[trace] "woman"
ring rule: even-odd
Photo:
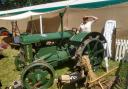
[[[83,21],[80,25],[80,32],[91,32],[91,27],[92,23],[93,23],[99,18],[92,16],[84,16],[83,19]]]

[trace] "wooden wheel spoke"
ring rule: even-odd
[[[100,35],[98,35],[94,38],[99,39],[100,37]]]
[[[105,43],[105,40],[102,40],[101,42],[102,44]]]
[[[89,36],[89,39],[92,40],[94,38],[91,36]]]
[[[94,46],[93,51],[92,49],[93,53],[97,48],[99,42],[97,41]]]
[[[29,73],[27,76],[26,80],[30,85],[34,85],[36,82],[36,78],[33,73]]]
[[[104,50],[105,49],[101,49],[97,51],[94,53],[94,56],[98,55],[98,54],[103,52]]]
[[[91,53],[91,49],[89,43],[87,46],[87,51],[90,56]]]

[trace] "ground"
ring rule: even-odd
[[[15,80],[19,80],[20,78],[20,72],[16,70],[14,63],[15,56],[18,54],[18,50],[13,49],[9,48],[5,50],[1,53],[5,56],[4,57],[0,59],[0,80],[1,80],[3,85],[2,89],[3,89],[7,86],[12,85],[13,81]],[[58,76],[67,72],[70,72],[70,68],[68,67],[60,66],[63,67],[56,70],[56,74],[54,75]],[[109,60],[110,67],[108,68],[111,69],[118,66],[119,64],[119,63],[112,60]],[[102,67],[100,70],[96,71],[97,76],[99,76],[105,73],[105,72]],[[115,74],[115,72],[113,72],[108,76],[105,78],[110,80]],[[73,86],[69,85],[66,86],[65,85],[63,89],[73,89]],[[48,89],[57,89],[56,84],[55,84],[50,88]],[[103,64],[101,65],[104,65],[104,61]]]
[[[19,79],[20,75],[19,77],[20,73],[20,72],[16,70],[14,63],[15,56],[17,55],[18,51],[13,49],[9,49],[11,48],[5,50],[1,53],[5,56],[4,57],[0,59],[0,79],[2,82],[3,88],[1,89],[3,89],[7,86],[11,85],[12,83],[15,79]]]

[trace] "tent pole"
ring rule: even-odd
[[[40,34],[43,34],[43,30],[42,23],[42,15],[40,15]]]

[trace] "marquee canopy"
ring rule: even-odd
[[[32,16],[41,15],[43,13],[40,13],[28,11],[28,12],[23,13],[16,15],[9,16],[3,17],[0,18],[2,20],[19,20],[27,18]]]
[[[0,11],[0,19],[3,20],[18,20],[27,18],[31,16],[39,15],[47,13],[49,13],[60,10],[66,8],[96,8],[105,7],[105,6],[117,4],[122,3],[127,3],[128,1],[128,0],[65,0],[67,1],[63,1],[50,3],[38,5],[26,7],[15,9],[3,11]]]

